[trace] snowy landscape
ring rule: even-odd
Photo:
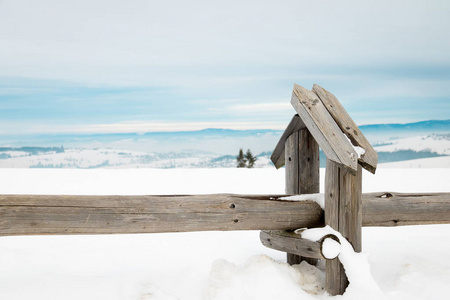
[[[207,129],[198,131],[184,132],[152,132],[141,134],[78,135],[17,137],[7,136],[0,137],[0,168],[79,168],[83,169],[98,168],[236,168],[236,157],[240,148],[250,149],[257,158],[255,168],[273,167],[270,155],[282,133],[278,130],[243,130]],[[388,163],[396,167],[396,162],[409,160],[411,167],[449,167],[450,147],[450,120],[445,121],[430,121],[407,124],[384,124],[360,126],[378,153],[378,160],[380,164]],[[325,158],[321,153],[321,163],[324,168]]]
[[[292,267],[285,264],[285,254],[264,247],[259,240],[259,231],[235,231],[231,232],[213,232],[88,236],[17,236],[0,238],[0,299],[16,300],[97,299],[121,300],[166,299],[194,300],[201,299],[333,299],[324,293],[324,273],[322,263],[317,268],[304,263]],[[84,170],[64,169],[4,169],[0,170],[1,194],[111,194],[115,195],[217,193],[284,194],[284,171],[273,168],[245,169],[105,169]],[[428,225],[397,227],[363,228],[363,255],[353,258],[361,263],[368,259],[370,271],[349,266],[355,273],[347,293],[336,298],[349,300],[372,299],[418,300],[427,299],[445,299],[450,281],[450,261],[446,258],[450,250],[450,225]],[[375,176],[364,171],[362,192],[385,191],[410,192],[450,192],[450,169],[387,169],[380,166]],[[321,169],[321,187],[323,192],[324,169]]]
[[[65,234],[85,225],[89,230],[81,233],[127,231],[118,214],[141,231],[158,230],[162,222],[182,229],[174,217],[190,226],[197,221],[205,228],[218,223],[217,202],[200,213],[180,196],[172,211],[166,201],[172,195],[219,194],[285,195],[286,179],[289,188],[300,182],[317,191],[317,178],[304,178],[305,161],[317,161],[305,152],[318,150],[306,134],[296,132],[306,126],[320,146],[320,193],[310,197],[323,204],[324,194],[338,198],[338,227],[360,239],[350,219],[358,215],[359,204],[341,200],[360,188],[341,171],[333,174],[340,192],[324,192],[326,156],[350,172],[357,171],[357,155],[363,168],[362,193],[384,192],[374,196],[390,211],[405,205],[392,206],[389,192],[410,193],[420,206],[430,204],[414,193],[450,193],[450,0],[373,0],[369,1],[251,0],[165,0],[86,0],[68,1],[0,0],[0,196],[0,233],[24,234],[31,228],[42,234],[46,226]],[[329,240],[321,253],[326,256],[339,255],[350,283],[344,295],[330,296],[331,285],[325,282],[325,261],[288,266],[285,253],[268,248],[261,243],[259,231],[216,231],[131,234],[0,236],[0,300],[413,300],[450,300],[450,223],[417,226],[371,227],[362,228],[362,253],[355,253],[346,239]],[[61,195],[137,195],[129,208],[120,197],[99,202],[99,197],[92,197],[82,206],[79,199]],[[234,201],[223,206],[234,218],[226,219],[219,229],[245,224],[236,214]],[[334,230],[325,227],[302,230],[302,238],[316,240]],[[302,201],[302,195],[292,195],[275,203],[281,207],[310,205],[280,201]],[[159,224],[155,227],[135,225],[145,219]],[[278,166],[285,161],[289,167],[276,169],[271,159],[273,152]],[[279,218],[274,224],[254,213],[264,225],[282,224]],[[269,210],[254,197],[250,197],[265,214]],[[92,205],[107,203],[91,215]],[[400,219],[391,219],[389,225],[403,224]],[[182,209],[196,216],[189,220]],[[141,199],[158,198],[159,204]],[[56,195],[56,205],[46,195]],[[438,208],[444,218],[448,210]],[[106,222],[97,224],[94,215]]]

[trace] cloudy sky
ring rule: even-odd
[[[49,133],[137,132],[218,128],[247,129],[256,128],[283,129],[295,112],[289,103],[293,84],[297,83],[308,88],[317,83],[335,94],[358,124],[387,123],[402,123],[433,119],[450,119],[450,0],[306,1],[244,1],[191,1],[45,0],[0,0],[0,134]]]

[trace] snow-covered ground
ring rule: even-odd
[[[60,153],[51,152],[35,153],[31,154],[23,151],[11,151],[1,152],[6,158],[0,159],[0,168],[79,168],[83,169],[100,168],[176,168],[219,168],[236,167],[236,157],[231,155],[221,155],[214,153],[202,151],[188,150],[177,152],[160,153],[101,148],[89,149],[70,148]],[[254,167],[273,167],[268,154],[258,158]]]
[[[433,135],[411,137],[407,138],[391,140],[387,142],[382,145],[374,147],[377,152],[392,152],[402,150],[424,151],[428,151],[443,155],[450,155],[450,134],[431,134]]]
[[[265,299],[332,299],[323,292],[324,277],[321,269],[304,264],[291,267],[285,264],[285,254],[261,246],[258,231],[237,232],[208,232],[95,236],[33,236],[0,238],[0,299],[15,300],[92,299]],[[284,192],[284,170],[266,169],[233,169],[134,169],[112,170],[103,169],[87,170],[52,169],[0,169],[0,193],[55,194],[164,194],[197,193],[270,193],[279,194]],[[447,299],[450,280],[450,225],[433,225],[392,228],[363,228],[363,250],[368,256],[373,278],[387,299]],[[450,169],[390,169],[380,168],[375,176],[365,171],[363,179],[363,192],[379,191],[420,192],[450,192]],[[345,294],[339,299],[383,299],[374,289]],[[362,287],[354,282],[354,288]],[[321,169],[322,183],[324,173]]]
[[[386,163],[379,164],[378,168],[450,168],[450,156],[440,156],[442,157],[437,157],[418,159],[402,161]]]
[[[0,168],[128,168],[236,168],[236,155],[224,155],[210,152],[195,150],[187,150],[176,152],[167,152],[163,153],[153,152],[138,151],[110,148],[66,148],[63,152],[50,151],[42,152],[6,151],[0,152]],[[375,150],[381,153],[394,153],[400,151],[405,151],[409,153],[401,153],[394,159],[407,159],[440,155],[448,156],[439,160],[448,166],[450,159],[450,134],[433,134],[425,136],[421,136],[390,140],[374,146]],[[261,168],[268,167],[273,169],[273,165],[270,161],[270,153],[266,152],[259,155],[254,167]],[[411,166],[394,164],[395,167],[434,167],[430,164],[422,161],[417,163],[412,161]],[[415,152],[422,153],[422,156],[414,156]],[[269,144],[267,150],[271,149]],[[439,163],[438,167],[442,167]]]

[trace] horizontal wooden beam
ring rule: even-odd
[[[87,234],[94,234],[180,232],[226,230],[282,230],[310,226],[319,226],[323,217],[323,212],[319,205],[314,202],[301,203],[297,202],[276,200],[280,195],[271,196],[216,194],[210,195],[137,196],[71,196],[49,195],[0,195],[0,236],[15,235]]]
[[[362,200],[363,226],[392,226],[415,225],[438,224],[450,224],[450,193],[425,193],[419,194],[387,192],[380,193],[363,193]]]
[[[274,164],[277,169],[282,168],[285,164],[285,143],[289,136],[298,131],[307,127],[296,113],[293,117],[285,130],[282,135],[271,155],[271,160]]]
[[[291,231],[260,231],[260,239],[263,245],[269,248],[309,258],[322,259],[330,260],[336,258],[339,253],[333,253],[332,256],[325,256],[323,249],[325,239],[331,239],[340,244],[339,239],[333,235],[327,235],[317,242],[301,238],[301,235]]]
[[[50,195],[0,195],[0,236],[17,235],[86,234],[111,234],[201,231],[223,230],[289,230],[306,227],[310,228],[323,226],[323,211],[316,202],[308,201],[303,202],[279,200],[280,195],[248,195],[215,194],[209,195],[137,196],[72,196]],[[436,224],[450,224],[450,193],[405,194],[380,192],[362,195],[363,226],[390,226]]]
[[[321,252],[321,245],[320,243],[304,239],[302,239],[300,235],[293,232],[285,231],[260,231],[260,239],[263,245],[269,248],[305,257],[319,259],[324,259],[324,258]]]

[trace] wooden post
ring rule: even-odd
[[[292,195],[301,194],[319,193],[319,146],[311,134],[308,129],[304,128],[290,135],[287,139],[285,145],[286,184],[285,185],[286,194]],[[292,265],[294,264],[298,264],[303,260],[305,260],[309,263],[314,265],[318,262],[316,259],[303,257],[293,254],[287,253],[287,262]]]
[[[356,252],[361,252],[362,248],[361,236],[362,216],[361,204],[362,188],[362,168],[358,165],[357,175],[352,175],[332,161],[327,159],[326,167],[325,190],[325,223],[341,233],[352,245]],[[348,285],[348,281],[343,268],[338,258],[326,262],[326,291],[332,295],[342,295]]]

